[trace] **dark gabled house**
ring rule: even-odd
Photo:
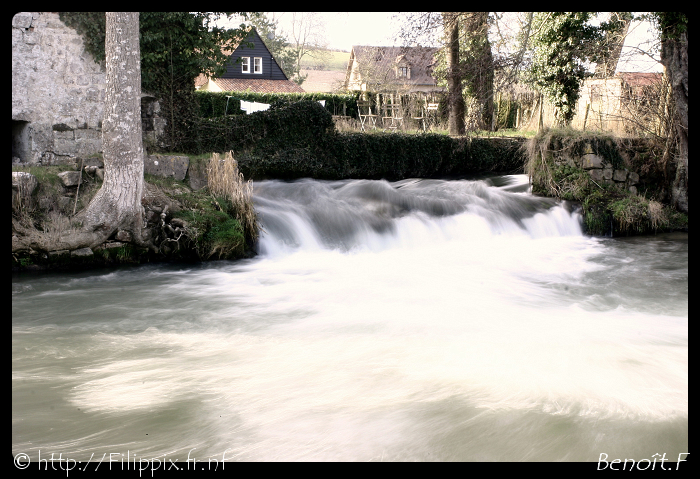
[[[234,47],[224,73],[221,77],[213,78],[200,74],[195,81],[195,88],[204,91],[245,91],[266,93],[285,92],[304,93],[303,89],[295,83],[289,80],[254,28],[251,28],[249,35],[244,41]],[[247,46],[248,42],[252,43],[253,47]]]

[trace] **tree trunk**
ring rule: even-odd
[[[676,134],[678,138],[678,155],[676,159],[676,173],[672,188],[672,198],[676,208],[687,213],[688,209],[688,37],[686,20],[686,31],[679,31],[677,22],[671,25],[675,31],[662,29],[661,61],[669,78],[676,107]],[[672,22],[661,22],[666,25]]]
[[[448,74],[447,78],[448,88],[448,127],[450,135],[465,135],[465,105],[462,93],[462,83],[460,74],[459,55],[459,32],[458,13],[450,12],[443,12],[443,19],[447,50],[447,64]]]
[[[139,12],[107,12],[107,25],[105,49],[106,55],[106,80],[107,84],[103,122],[103,142],[105,171],[103,185],[81,216],[96,229],[113,232],[122,228],[132,229],[139,237],[142,221],[141,199],[143,190],[143,172],[144,168],[142,138],[141,110],[140,106],[141,86],[139,36]]]
[[[481,110],[478,121],[478,128],[491,131],[494,125],[494,78],[493,59],[490,42],[488,38],[488,18],[489,12],[469,12],[464,15],[465,34],[469,43],[466,69],[469,87],[473,96],[477,101]]]
[[[141,88],[139,35],[139,13],[106,12],[106,92],[103,122],[104,180],[102,186],[87,207],[72,219],[72,223],[80,228],[77,232],[67,233],[56,239],[28,229],[13,220],[13,232],[21,233],[13,236],[12,251],[29,249],[49,251],[98,246],[119,230],[126,230],[134,243],[144,246],[142,231],[144,213],[141,204],[143,189],[143,154],[140,100]]]

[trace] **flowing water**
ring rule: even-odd
[[[688,235],[675,234],[630,238],[592,238],[581,234],[580,215],[551,200],[533,197],[527,191],[527,178],[520,175],[478,180],[337,181],[256,182],[255,203],[265,229],[257,258],[196,264],[160,264],[76,273],[13,275],[12,292],[12,454],[26,454],[33,460],[62,457],[78,461],[183,460],[296,460],[421,461],[430,460],[597,461],[601,458],[674,459],[688,450]]]

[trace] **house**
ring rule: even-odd
[[[445,91],[443,87],[439,87],[432,75],[432,70],[438,49],[430,47],[391,47],[369,46],[353,46],[346,71],[345,86],[346,90],[373,91],[396,91],[404,93]]]
[[[599,79],[593,78],[585,81],[577,105],[577,114],[574,126],[581,128],[610,131],[620,134],[634,133],[640,127],[653,129],[654,116],[653,112],[659,105],[663,90],[662,83],[663,77],[662,73],[626,72],[619,72],[612,77]]]
[[[283,92],[288,93],[304,93],[303,89],[295,83],[289,80],[254,28],[251,28],[249,35],[245,40],[233,48],[229,61],[226,66],[226,72],[219,78],[210,78],[202,74],[195,79],[195,86],[197,90],[218,92],[225,91],[245,91],[265,93]],[[252,43],[253,47],[247,46],[248,42]]]

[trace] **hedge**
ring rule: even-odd
[[[318,101],[325,101],[325,108],[333,115],[357,116],[357,101],[359,93],[336,94],[328,93],[268,93],[246,92],[221,92],[197,91],[195,93],[199,108],[201,118],[214,118],[229,115],[242,115],[246,113],[240,109],[240,101],[264,103],[278,106],[287,105],[303,100]]]
[[[255,179],[273,178],[288,179],[307,177],[322,179],[360,178],[396,180],[409,177],[442,177],[468,175],[486,172],[523,172],[524,161],[519,140],[506,138],[454,138],[439,134],[374,133],[341,133],[336,130],[330,113],[316,101],[307,99],[286,105],[281,102],[273,103],[269,110],[246,115],[237,115],[215,118],[202,118],[194,128],[192,150],[186,153],[199,154],[232,150],[245,177]]]

